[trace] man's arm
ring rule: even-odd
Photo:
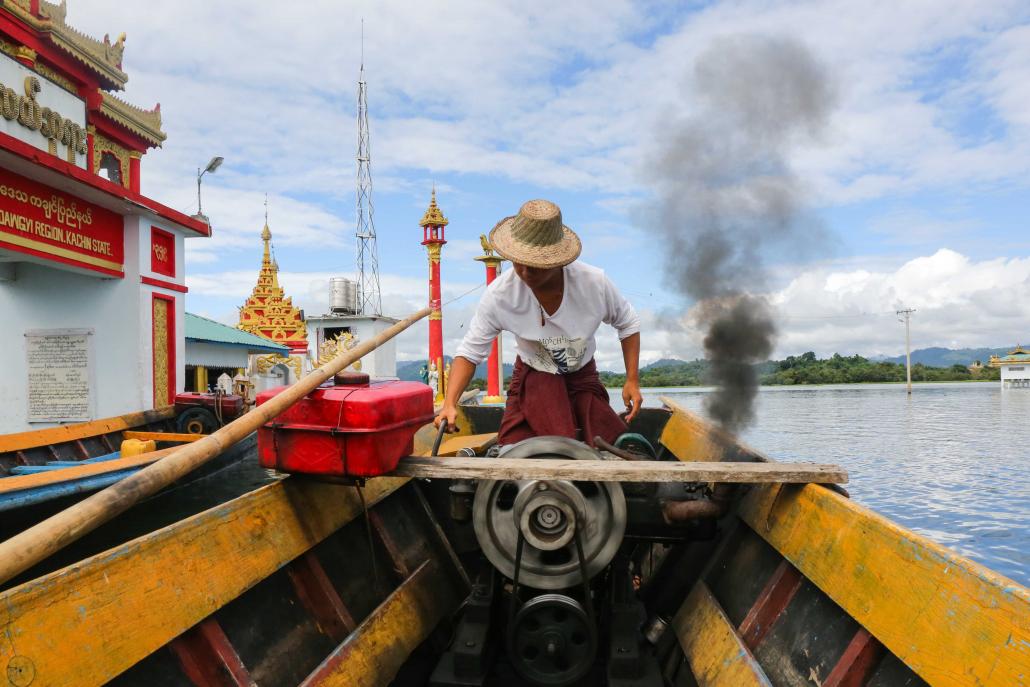
[[[638,415],[642,405],[642,397],[639,387],[639,368],[640,334],[637,332],[621,340],[623,354],[626,373],[626,379],[622,392],[622,397],[628,412],[626,419],[627,424]]]
[[[441,410],[434,421],[434,426],[439,427],[442,421],[446,420],[449,432],[457,431],[455,425],[457,410],[457,405],[461,395],[472,378],[475,370],[475,365],[465,357],[457,356],[453,358],[445,394],[445,399]]]

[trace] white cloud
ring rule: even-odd
[[[658,114],[692,109],[691,71],[694,56],[720,34],[757,32],[792,35],[809,44],[839,78],[842,104],[825,142],[800,153],[796,165],[825,202],[847,202],[943,186],[1025,177],[1030,169],[1030,75],[1030,25],[1020,2],[855,3],[845,0],[775,3],[753,1],[712,5],[669,21],[650,8],[620,1],[534,6],[516,2],[306,4],[303,12],[287,4],[181,2],[167,5],[98,0],[73,4],[70,20],[99,36],[116,26],[130,29],[125,61],[132,78],[128,96],[146,106],[160,99],[170,137],[168,149],[151,153],[145,161],[144,190],[188,204],[191,173],[213,153],[226,155],[227,165],[209,185],[295,195],[348,196],[352,185],[354,83],[359,56],[359,18],[364,16],[375,164],[388,180],[414,170],[484,174],[552,188],[639,193],[637,171],[649,146],[661,143]],[[988,107],[1004,126],[991,136],[972,141],[954,126],[958,112],[972,103]],[[218,228],[254,199],[232,193],[217,198],[213,190],[209,210]],[[956,74],[929,78],[942,54],[956,62]]]
[[[959,347],[1004,346],[1027,338],[1030,333],[1030,304],[1022,296],[1030,286],[1030,258],[1004,258],[976,261],[954,251],[942,249],[932,255],[915,258],[890,271],[812,269],[801,274],[771,297],[782,321],[777,353],[778,357],[813,350],[820,354],[849,353],[896,355],[904,349],[904,331],[893,312],[903,306],[917,309],[912,319],[912,348],[932,346]]]

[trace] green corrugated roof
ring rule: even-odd
[[[208,342],[246,347],[249,351],[275,353],[286,355],[290,351],[287,346],[277,344],[268,339],[218,322],[210,319],[187,312],[185,316],[185,338],[189,340]]]

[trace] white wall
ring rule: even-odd
[[[1023,365],[1005,365],[1001,366],[1001,381],[1003,382],[1011,380],[1025,380],[1030,379],[1030,363]]]
[[[89,328],[93,330],[91,349],[93,370],[92,401],[92,419],[104,418],[153,408],[152,294],[156,292],[175,298],[176,356],[176,392],[182,391],[185,379],[184,302],[186,294],[140,283],[141,262],[145,266],[143,274],[181,283],[183,278],[183,237],[181,232],[148,217],[126,216],[125,221],[125,276],[121,279],[85,275],[37,263],[19,262],[11,267],[13,279],[0,282],[0,356],[4,363],[0,378],[0,396],[3,400],[3,409],[0,413],[0,434],[51,426],[55,423],[27,423],[28,388],[25,331],[48,329]],[[176,279],[150,273],[150,225],[155,225],[176,234]]]
[[[5,362],[0,377],[0,398],[4,398],[4,408],[0,418],[0,432],[7,433],[54,425],[46,423],[27,424],[28,388],[25,331],[37,329],[90,328],[94,331],[91,344],[93,360],[92,417],[97,418],[112,416],[143,409],[140,397],[143,386],[149,388],[149,372],[143,376],[139,362],[139,322],[134,315],[137,311],[138,287],[123,280],[99,279],[28,263],[18,263],[13,281],[0,283],[0,322],[4,323],[0,336],[0,358]]]

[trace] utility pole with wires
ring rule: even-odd
[[[899,319],[899,322],[904,322],[906,331],[906,365],[907,387],[907,392],[910,396],[912,392],[911,369],[910,344],[910,323],[911,315],[916,309],[904,309],[895,311],[897,315],[903,316],[903,319]]]

